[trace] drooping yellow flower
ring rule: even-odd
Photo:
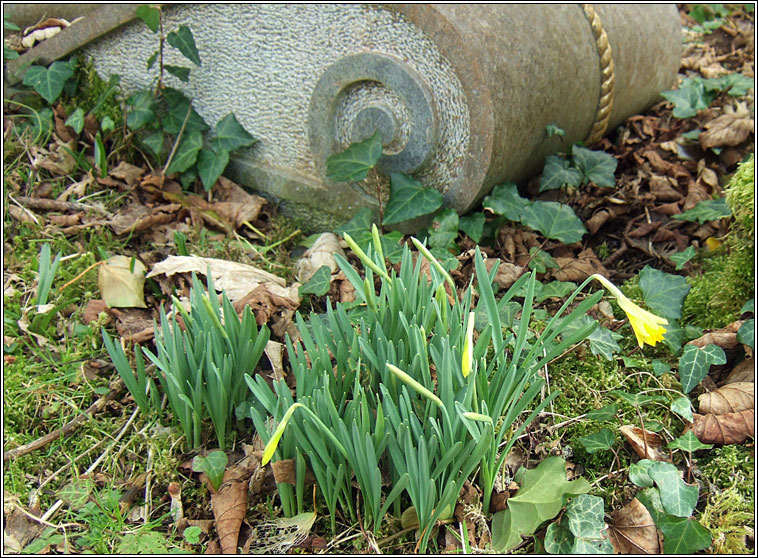
[[[664,326],[668,324],[667,320],[643,309],[634,303],[627,297],[612,283],[604,277],[595,273],[592,277],[601,282],[611,293],[616,298],[619,305],[626,314],[635,334],[640,347],[642,348],[645,343],[653,346],[662,340],[667,329]]]
[[[470,312],[467,325],[466,336],[462,356],[462,373],[464,378],[468,376],[473,367],[473,331],[475,319],[475,312]]]

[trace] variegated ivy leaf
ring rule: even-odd
[[[684,300],[690,290],[690,286],[683,276],[669,274],[646,265],[639,274],[639,286],[643,293],[645,303],[652,312],[670,320],[679,320],[682,316],[681,312]]]
[[[684,451],[691,452],[703,449],[709,449],[714,446],[711,444],[705,444],[701,443],[690,429],[687,433],[682,436],[671,441],[668,445],[669,448],[676,449],[680,449]]]
[[[615,441],[615,436],[611,430],[607,428],[604,428],[599,431],[589,435],[579,438],[579,442],[583,445],[588,454],[592,454],[612,448]]]
[[[708,345],[702,348],[689,344],[685,346],[679,361],[679,374],[683,392],[688,393],[705,378],[712,364],[720,365],[726,363],[726,356],[722,348],[714,344]]]
[[[672,515],[685,518],[690,517],[697,503],[699,490],[697,486],[690,485],[684,482],[680,471],[673,464],[664,462],[655,462],[649,468],[647,472],[649,476],[660,489],[661,502],[665,511]]]
[[[691,422],[693,421],[693,415],[692,410],[691,403],[688,397],[684,396],[677,399],[672,402],[670,407],[671,411],[688,421]]]

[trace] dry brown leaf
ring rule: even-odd
[[[703,415],[699,414],[693,414],[692,430],[696,437],[703,443],[724,444],[739,444],[750,438],[754,438],[754,424],[755,420],[754,409],[718,415],[710,414]]]
[[[612,208],[603,208],[592,215],[585,223],[586,228],[591,235],[593,235],[608,222],[613,220],[616,216],[616,214]]]
[[[736,382],[724,386],[714,391],[702,394],[698,397],[699,407],[700,414],[711,414],[718,415],[748,410],[754,408],[754,383],[750,382]]]
[[[90,300],[84,310],[82,316],[83,323],[88,324],[98,319],[101,313],[105,313],[110,316],[108,307],[105,301],[101,299],[96,300]]]
[[[612,512],[612,521],[609,525],[609,537],[616,553],[623,554],[659,554],[661,549],[656,526],[652,517],[644,505],[635,498],[623,508]]]
[[[48,217],[51,224],[58,226],[67,227],[74,226],[81,223],[80,222],[82,214],[75,214],[71,215],[49,215]]]
[[[156,263],[146,277],[148,278],[162,275],[171,276],[178,273],[195,273],[205,276],[209,269],[216,289],[225,291],[231,302],[235,302],[240,300],[262,283],[271,283],[284,287],[286,283],[282,278],[250,265],[224,260],[194,256],[170,256],[161,262]]]
[[[559,270],[552,270],[552,274],[553,278],[559,281],[568,281],[579,282],[584,280],[593,274],[597,273],[606,276],[610,275],[604,267],[591,248],[587,248],[581,252],[574,258],[556,258],[555,260],[559,267]]]
[[[283,365],[284,344],[271,340],[269,340],[265,346],[264,351],[272,367],[274,375],[274,379],[278,380],[285,376]]]
[[[142,343],[153,338],[154,334],[154,321],[148,310],[144,310],[136,308],[128,308],[124,309],[112,308],[110,313],[117,318],[116,327],[118,334],[128,342]]]
[[[21,510],[19,505],[14,503],[6,503],[4,507],[3,544],[4,553],[11,553],[15,554],[20,553],[27,544],[37,537],[44,527],[43,525],[31,519]]]
[[[738,145],[747,139],[754,130],[754,120],[739,111],[735,113],[726,113],[709,122],[704,126],[706,130],[699,135],[699,142],[702,149],[706,150],[714,147],[733,146]]]
[[[116,212],[107,224],[109,225],[116,235],[121,235],[131,233],[136,234],[154,227],[158,225],[169,223],[175,219],[174,212],[178,211],[181,206],[177,204],[170,204],[157,207],[151,209],[141,204],[134,203]]]
[[[211,493],[211,504],[216,524],[216,531],[219,537],[222,553],[227,554],[237,554],[237,543],[240,530],[247,509],[248,495],[248,480],[259,465],[254,457],[248,456],[236,464],[227,468],[224,474],[223,482],[216,492],[210,482],[206,483]]]
[[[339,270],[334,254],[338,254],[346,259],[346,254],[340,245],[340,241],[336,234],[329,232],[325,232],[318,237],[313,244],[296,263],[296,277],[299,282],[305,283],[323,266],[328,266],[332,274]]]
[[[124,182],[131,187],[135,185],[146,171],[143,167],[132,165],[122,160],[117,166],[109,171],[109,175]]]
[[[738,382],[754,382],[755,378],[755,367],[753,358],[749,357],[737,364],[722,383],[722,385],[726,385]]]
[[[640,458],[656,461],[668,461],[669,459],[661,450],[663,446],[663,440],[659,435],[653,432],[645,430],[635,426],[627,425],[622,425],[619,430]]]
[[[736,321],[721,329],[706,333],[699,338],[691,341],[687,343],[702,348],[710,344],[714,344],[726,350],[733,349],[738,346],[737,336],[737,332],[742,324],[742,321]]]
[[[286,288],[274,283],[266,282],[259,285],[239,300],[234,303],[234,307],[237,312],[241,312],[245,305],[249,305],[256,318],[256,322],[261,325],[268,323],[269,319],[282,310],[294,312],[299,306],[300,302],[297,286]]]
[[[505,262],[496,258],[486,258],[484,261],[487,271],[491,271],[492,267],[499,261],[500,262],[494,280],[501,288],[506,289],[510,287],[523,273],[524,268],[509,262]]]

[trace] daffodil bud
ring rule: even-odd
[[[464,378],[468,376],[473,367],[473,333],[475,318],[475,312],[469,312],[468,321],[466,331],[466,337],[463,350],[462,359],[462,373]]]

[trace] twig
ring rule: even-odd
[[[95,267],[96,267],[105,263],[104,259],[103,261],[99,261],[94,263],[89,266],[83,271],[75,277],[59,288],[59,292],[63,291],[66,288],[80,279],[88,272]]]
[[[18,505],[14,506],[19,510],[25,515],[31,519],[41,524],[51,528],[64,530],[69,527],[76,527],[80,528],[85,526],[81,524],[73,522],[74,523],[68,523],[57,525],[49,522],[43,519],[32,514]]]
[[[4,462],[16,457],[28,454],[75,430],[89,419],[95,414],[103,409],[108,401],[113,399],[124,387],[123,381],[119,379],[116,384],[105,397],[100,398],[83,413],[79,415],[61,427],[36,440],[22,446],[6,451],[3,456]]]
[[[39,222],[36,216],[27,208],[20,203],[10,194],[8,195],[9,199],[14,203],[31,218],[35,223],[35,224],[39,225]]]
[[[34,209],[38,209],[52,211],[79,211],[92,210],[106,215],[106,211],[98,207],[80,203],[31,197],[19,196],[17,201],[25,206]],[[9,197],[15,202],[10,194]]]
[[[161,172],[161,176],[165,177],[166,172],[169,167],[176,152],[184,132],[190,115],[192,110],[192,105],[190,101],[187,113],[175,141],[170,154],[168,158],[164,167]]]

